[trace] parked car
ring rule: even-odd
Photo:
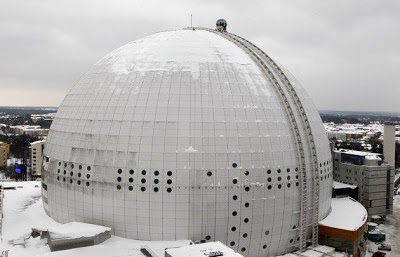
[[[367,237],[370,241],[377,242],[382,242],[386,240],[386,235],[385,233],[378,230],[373,230],[375,231],[368,231],[367,233]]]
[[[382,243],[382,244],[378,246],[378,250],[392,251],[391,250],[391,246],[387,244]]]
[[[382,252],[378,251],[376,252],[371,256],[374,257],[385,257],[386,255],[387,254]]]

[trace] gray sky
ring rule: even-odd
[[[190,23],[190,12],[195,26],[214,27],[216,19],[223,17],[228,21],[228,30],[244,37],[256,44],[295,75],[312,97],[318,109],[381,111],[400,111],[400,85],[397,78],[400,72],[400,0],[379,0],[283,1],[255,0],[247,1],[183,0],[179,1],[129,0],[0,0],[0,105],[58,106],[73,83],[100,58],[116,48],[141,37],[160,31],[187,27]]]

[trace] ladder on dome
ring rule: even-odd
[[[4,196],[3,191],[3,186],[4,185],[0,184],[0,235],[2,235],[2,228],[3,212],[3,200]]]
[[[226,32],[220,32],[205,28],[204,30],[218,34],[239,46],[255,60],[266,74],[271,78],[274,85],[283,101],[291,122],[297,142],[300,154],[301,172],[301,213],[300,218],[301,222],[300,231],[300,251],[305,251],[307,246],[307,213],[308,209],[307,204],[307,196],[308,192],[307,185],[307,178],[305,153],[301,136],[294,114],[286,95],[276,78],[266,63],[273,67],[274,72],[278,75],[286,87],[300,115],[302,123],[307,132],[306,134],[309,144],[313,167],[313,199],[312,234],[312,245],[315,246],[318,244],[318,228],[319,206],[319,188],[318,159],[314,140],[309,121],[304,108],[293,86],[287,77],[278,65],[266,54],[259,48],[247,40],[239,36]]]

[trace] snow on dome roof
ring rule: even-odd
[[[197,76],[200,71],[200,63],[233,63],[238,64],[251,73],[261,74],[260,70],[245,52],[231,42],[213,33],[201,30],[177,30],[157,33],[127,44],[119,48],[102,58],[96,65],[109,64],[109,69],[118,74],[128,74],[133,71],[155,71],[185,68]]]

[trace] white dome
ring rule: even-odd
[[[246,256],[270,256],[295,250],[299,247],[301,199],[301,168],[300,147],[294,131],[298,128],[304,150],[307,180],[307,206],[313,208],[313,167],[319,172],[319,220],[328,215],[331,198],[332,176],[331,154],[322,122],[310,98],[289,73],[285,71],[300,99],[312,132],[313,146],[294,99],[285,105],[271,78],[276,72],[269,74],[242,48],[218,34],[202,30],[179,30],[159,33],[134,41],[108,54],[83,75],[65,97],[52,124],[44,152],[48,158],[45,164],[43,194],[45,209],[51,217],[60,222],[80,221],[113,227],[114,235],[141,240],[176,240],[183,239],[221,241]],[[315,148],[319,166],[314,165],[311,147]],[[307,213],[309,225],[312,218],[312,210]],[[283,79],[277,85],[284,88]],[[295,116],[290,116],[288,110],[293,110]]]

